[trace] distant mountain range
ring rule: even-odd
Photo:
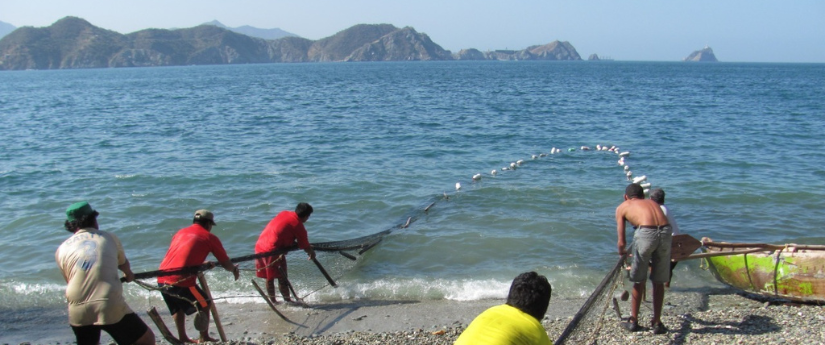
[[[21,27],[0,39],[0,70],[94,68],[257,63],[303,62],[400,61],[467,60],[582,60],[571,43],[557,41],[544,45],[533,46],[523,50],[481,52],[475,49],[465,49],[454,55],[434,42],[425,34],[416,32],[412,27],[398,28],[389,24],[360,24],[339,32],[332,36],[315,41],[295,36],[288,36],[270,40],[246,35],[220,27],[215,22],[191,28],[170,30],[160,29],[147,29],[124,35],[116,32],[99,28],[80,18],[67,16],[46,28]]]
[[[277,28],[269,29],[262,29],[246,25],[239,27],[231,28],[224,25],[216,20],[209,22],[203,24],[206,25],[212,25],[252,37],[261,38],[267,40],[273,40],[285,37],[300,37],[297,35]]]
[[[0,21],[0,38],[2,38],[16,29],[16,27],[10,24]]]

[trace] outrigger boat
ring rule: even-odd
[[[794,244],[778,245],[755,243],[740,243],[714,242],[708,238],[702,238],[702,253],[691,255],[683,259],[704,258],[709,269],[716,279],[725,284],[750,293],[797,302],[825,304],[825,245],[802,245]]]

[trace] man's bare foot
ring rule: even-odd
[[[195,342],[195,343],[202,344],[202,343],[211,342],[217,342],[220,340],[212,338],[208,336],[200,336],[202,337]]]
[[[187,337],[183,338],[180,338],[180,342],[183,343],[195,343],[197,342]]]

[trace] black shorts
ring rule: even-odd
[[[190,287],[182,287],[164,284],[158,284],[164,300],[172,316],[182,310],[186,315],[190,315],[198,311],[207,307],[209,302],[205,294],[197,285]]]
[[[131,313],[125,315],[120,321],[114,324],[104,325],[71,326],[77,339],[77,345],[97,345],[100,341],[101,330],[107,332],[117,344],[125,345],[128,344],[133,344],[144,335],[149,328],[135,313]]]

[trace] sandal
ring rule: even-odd
[[[668,329],[663,325],[664,324],[660,322],[654,325],[653,326],[653,333],[656,334],[664,334],[668,333]]]
[[[630,332],[637,332],[641,330],[641,328],[637,323],[629,322],[620,322],[620,326],[626,330]]]

